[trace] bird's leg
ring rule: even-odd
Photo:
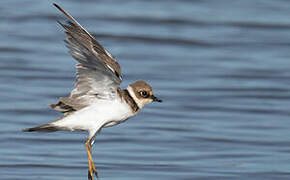
[[[98,179],[98,174],[92,159],[91,153],[91,149],[90,140],[89,138],[86,142],[86,147],[88,155],[89,167],[88,174],[88,178],[89,180],[93,180],[93,171],[94,173]]]
[[[88,166],[89,164],[88,178],[89,180],[93,180],[93,176],[91,164],[91,160],[92,158],[90,152],[91,154],[90,140],[89,138],[86,142],[86,145],[85,143],[88,155]]]
[[[97,178],[98,178],[98,174],[96,168],[95,167],[95,163],[94,165],[93,159],[91,154],[92,148],[92,146],[88,146],[90,147],[89,150],[91,158],[91,166],[94,173]]]
[[[88,170],[88,180],[93,180],[93,178],[90,172],[90,170]]]

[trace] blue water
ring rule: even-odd
[[[183,0],[129,1],[73,1],[1,0],[0,5],[0,180],[72,180],[87,179],[87,156],[84,144],[86,137],[85,133],[58,132],[49,134],[22,133],[21,129],[42,124],[58,118],[61,114],[53,111],[46,104],[55,103],[59,96],[67,96],[74,84],[75,62],[69,55],[63,41],[65,35],[55,20],[63,20],[63,16],[51,4],[56,2],[69,12],[85,27],[119,60],[124,74],[123,89],[132,82],[141,79],[148,81],[153,86],[156,95],[165,101],[161,104],[157,103],[148,105],[139,115],[118,126],[104,129],[97,137],[93,150],[93,156],[101,178],[105,180],[141,180],[180,179],[184,180],[201,179],[223,180],[242,179],[290,179],[290,173],[290,2],[283,0],[249,0],[189,1]]]

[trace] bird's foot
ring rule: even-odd
[[[98,175],[97,171],[92,169],[91,172],[89,169],[88,172],[88,180],[93,180],[94,179],[93,174],[93,172],[98,180]]]
[[[88,180],[93,180],[93,178],[92,174],[90,170],[88,170]]]
[[[98,177],[98,173],[95,167],[94,162],[92,162],[92,170],[96,177],[97,179]]]
[[[93,180],[94,179],[93,174],[95,174],[95,176],[98,180],[98,173],[93,162],[91,160],[88,172],[88,180]]]

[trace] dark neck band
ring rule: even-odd
[[[134,111],[135,112],[136,112],[140,109],[138,105],[130,94],[126,88],[124,91],[125,96],[127,96],[126,100],[129,101],[130,104],[132,104],[132,108]]]

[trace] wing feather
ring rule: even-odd
[[[60,7],[58,5],[54,4],[58,9],[66,15],[69,21],[65,24],[58,22],[66,31],[67,38],[65,41],[71,55],[78,63],[76,66],[77,72],[75,86],[71,93],[69,97],[61,98],[56,104],[52,104],[51,107],[56,110],[67,113],[68,112],[78,110],[91,104],[100,99],[104,99],[109,100],[116,98],[117,94],[117,89],[122,81],[121,74],[121,69],[118,63],[108,51],[96,41],[94,37],[87,31],[70,15],[66,12]]]

